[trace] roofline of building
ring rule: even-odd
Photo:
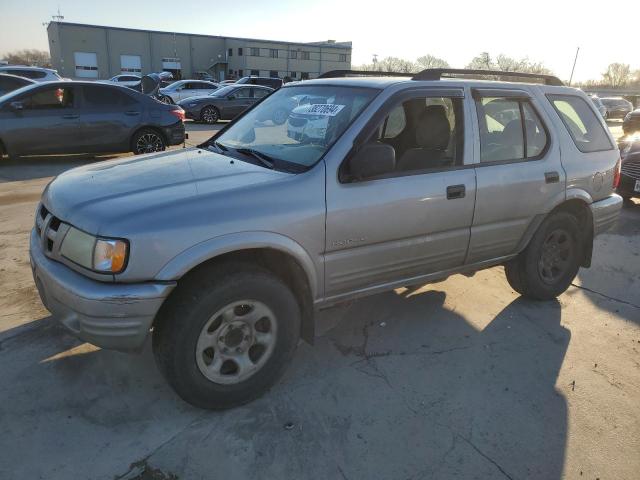
[[[347,42],[326,43],[320,42],[297,42],[273,40],[217,35],[210,35],[180,32],[175,32],[118,27],[104,25],[86,24],[70,22],[51,21],[47,27],[47,30],[53,23],[62,26],[69,26],[95,28],[117,30],[134,32],[189,36],[198,37],[224,39],[247,41],[251,41],[276,44],[285,44],[301,46],[342,49],[352,49],[351,41]]]

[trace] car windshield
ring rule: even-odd
[[[212,96],[223,96],[231,94],[237,87],[235,86],[226,86],[220,88],[213,92],[208,95]]]
[[[276,168],[281,164],[285,170],[288,165],[298,171],[308,169],[318,161],[377,94],[379,90],[368,88],[306,85],[286,87],[280,89],[268,97],[255,108],[234,123],[215,139],[215,143],[223,148],[244,151],[250,150],[255,154],[268,158]]]

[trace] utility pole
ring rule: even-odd
[[[577,61],[580,48],[581,47],[577,47],[576,53],[573,65],[569,82],[569,86],[571,86],[572,80],[574,74],[575,68]]]

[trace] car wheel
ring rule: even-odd
[[[219,112],[215,107],[208,106],[203,108],[200,115],[200,120],[208,124],[216,124],[220,117]]]
[[[174,104],[172,98],[166,95],[161,95],[159,98],[159,100],[163,103],[171,105]]]
[[[539,300],[549,300],[555,298],[567,290],[579,270],[583,249],[578,223],[574,216],[567,213],[560,212],[551,215],[543,222],[534,235],[526,249],[515,258],[505,265],[505,272],[508,282],[515,291],[526,297]]]
[[[166,143],[161,134],[154,130],[150,129],[142,129],[133,136],[132,143],[132,152],[137,155],[147,153],[163,151],[166,149]]]
[[[274,113],[272,120],[276,125],[280,125],[284,124],[287,120],[288,118],[288,114],[286,110],[282,109],[277,109]]]
[[[153,349],[157,364],[168,382],[182,399],[195,406],[208,409],[225,409],[244,404],[262,395],[278,380],[289,363],[298,343],[300,331],[300,308],[291,290],[273,274],[259,267],[241,263],[227,263],[199,270],[181,283],[161,311],[154,326],[153,337]]]

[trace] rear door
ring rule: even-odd
[[[467,263],[472,263],[497,258],[515,253],[528,227],[548,211],[554,199],[563,195],[565,190],[565,174],[560,161],[560,151],[558,139],[553,130],[547,127],[551,123],[538,99],[532,97],[528,91],[511,89],[472,89],[479,137],[476,171],[477,184],[476,203]]]
[[[143,114],[142,104],[123,91],[123,87],[112,87],[105,85],[87,85],[82,87],[82,102],[80,112],[80,129],[83,148],[88,152],[128,151],[130,139],[141,121]]]
[[[10,151],[16,154],[41,154],[76,153],[81,151],[81,142],[79,134],[79,128],[78,87],[70,85],[61,86],[56,85],[42,87],[18,97],[16,101],[22,102],[24,109],[19,111],[13,111],[6,107],[3,116],[7,119],[6,126],[3,136]]]

